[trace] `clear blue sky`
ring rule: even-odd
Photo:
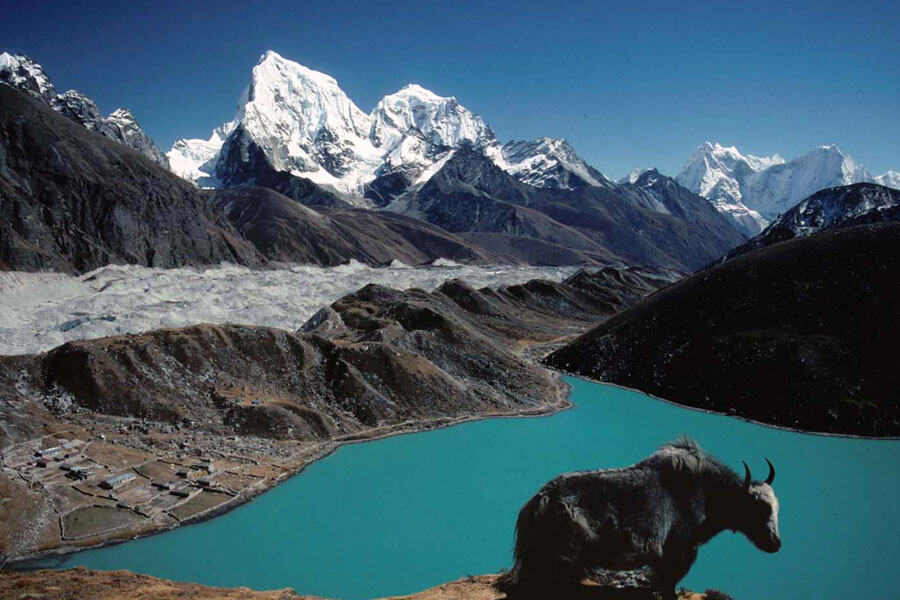
[[[695,146],[707,139],[737,146],[745,153],[779,153],[789,158],[822,143],[836,143],[875,173],[900,168],[900,2],[698,3],[551,2],[498,2],[432,1],[353,2],[338,0],[315,2],[19,2],[6,0],[0,27],[0,43],[8,51],[28,54],[42,64],[60,90],[75,88],[94,98],[105,113],[122,105],[131,108],[144,128],[165,150],[178,137],[207,137],[215,126],[229,119],[259,55],[268,49],[334,76],[359,107],[368,112],[380,97],[414,81],[443,95],[453,95],[487,120],[502,140],[547,136],[568,138],[584,158],[614,178],[640,166],[654,166],[674,175]]]

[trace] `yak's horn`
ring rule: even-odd
[[[771,485],[774,480],[775,476],[775,469],[771,462],[766,457],[766,461],[769,467],[769,474],[764,483]]]
[[[749,490],[750,485],[751,481],[751,472],[749,467],[745,461],[742,461],[745,468],[745,477],[743,485],[744,490]]]

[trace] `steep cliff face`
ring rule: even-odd
[[[51,109],[47,105],[8,86],[0,85],[0,253],[0,268],[32,270],[53,269],[79,273],[110,263],[131,263],[160,267],[229,262],[250,265],[260,264],[258,252],[234,230],[228,221],[210,208],[201,194],[192,186],[128,147],[100,136]]]

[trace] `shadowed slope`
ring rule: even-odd
[[[900,436],[900,372],[897,368],[896,349],[900,343],[900,253],[900,224],[891,223],[839,229],[763,248],[702,271],[650,297],[636,307],[609,320],[548,357],[546,364],[572,373],[633,387],[680,403],[738,415],[773,424],[816,431],[881,436]]]
[[[161,267],[217,263],[223,261],[251,265],[261,262],[256,250],[235,231],[227,221],[207,206],[199,190],[135,151],[88,130],[41,103],[5,85],[0,85],[0,218],[0,268],[29,270],[48,269],[80,273],[112,262]]]

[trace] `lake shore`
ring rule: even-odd
[[[724,416],[737,419],[745,422],[777,430],[820,437],[855,439],[877,441],[881,440],[888,441],[900,441],[900,436],[868,436],[856,434],[814,431],[775,424],[728,412],[714,410],[682,403],[661,397],[640,389],[602,380],[552,367],[546,367],[559,375],[563,375],[642,394],[658,401],[671,405],[703,413]]]
[[[287,480],[302,473],[309,465],[330,455],[343,446],[362,443],[392,437],[442,429],[469,422],[492,419],[543,417],[550,416],[574,406],[569,399],[570,389],[556,373],[555,378],[560,382],[562,391],[543,407],[439,418],[420,421],[411,421],[378,428],[337,438],[324,443],[301,464],[283,475],[269,480],[263,485],[237,495],[232,499],[188,519],[163,527],[159,527],[133,534],[109,538],[98,543],[61,545],[50,549],[16,556],[6,556],[0,566],[23,571],[29,571],[46,568],[55,556],[61,558],[81,551],[106,547],[166,532],[178,528],[206,521],[227,513],[249,502]]]

